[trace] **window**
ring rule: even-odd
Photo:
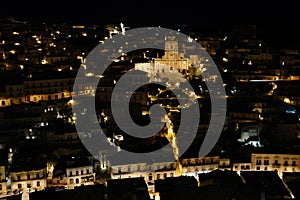
[[[2,189],[2,184],[0,184],[0,192]]]
[[[88,168],[86,173],[89,174],[90,173],[89,170]]]
[[[148,180],[151,181],[152,181],[152,176],[151,172],[148,176]]]
[[[269,165],[269,160],[264,160],[264,165]]]
[[[1,105],[4,106],[5,106],[5,102],[6,101],[2,100]]]
[[[30,180],[30,175],[27,175],[27,180]]]
[[[160,174],[157,174],[157,179],[160,179]]]
[[[21,189],[22,188],[22,184],[19,183],[18,185],[18,189]]]
[[[174,173],[170,173],[170,177],[174,177]]]
[[[261,160],[259,159],[256,160],[256,165],[261,165]]]
[[[40,181],[37,181],[37,184],[36,184],[38,188],[40,185]]]
[[[40,175],[38,174],[36,174],[36,178],[39,179],[40,177]]]
[[[284,166],[288,166],[288,161],[286,159],[284,162]]]
[[[81,175],[85,174],[84,173],[83,169],[82,171],[81,169]]]
[[[80,179],[76,178],[76,184],[79,184],[79,180]]]
[[[70,184],[74,184],[74,181],[71,177],[70,182]]]
[[[27,188],[31,188],[31,183],[27,183]]]
[[[17,177],[18,182],[19,181],[21,180],[21,176],[19,174]]]
[[[132,167],[128,166],[128,172],[131,172],[131,168]]]
[[[167,178],[167,173],[165,173],[163,174],[164,178]]]
[[[260,167],[259,166],[255,169],[260,170]]]
[[[76,176],[80,175],[79,174],[78,170],[77,172],[76,170]]]
[[[292,162],[292,166],[296,166],[296,161],[294,159]]]
[[[72,176],[72,171],[70,171],[69,174],[69,176]]]

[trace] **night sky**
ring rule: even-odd
[[[248,1],[232,2],[224,1],[218,2],[210,1],[192,2],[184,1],[180,2],[166,1],[106,1],[84,1],[78,3],[74,1],[60,1],[42,2],[38,3],[34,2],[26,1],[17,2],[13,1],[7,1],[3,7],[1,5],[0,18],[9,17],[13,17],[17,20],[56,23],[65,22],[79,25],[86,24],[118,24],[121,22],[129,26],[159,26],[166,27],[185,24],[192,27],[197,31],[217,32],[220,30],[225,30],[237,24],[257,24],[258,37],[269,40],[267,42],[283,47],[300,48],[300,20],[298,6],[293,2],[284,1],[279,4],[274,3],[266,5],[261,3],[261,1]]]

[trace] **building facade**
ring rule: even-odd
[[[78,186],[87,185],[93,185],[95,181],[95,174],[93,170],[93,166],[92,165],[88,165],[86,166],[80,166],[72,167],[68,167],[65,169],[65,173],[59,176],[53,177],[52,182],[50,185],[51,186],[64,186],[68,188],[69,189],[71,189]]]
[[[42,169],[24,170],[20,170],[11,172],[11,191],[16,191],[14,190],[22,191],[26,191],[30,192],[33,191],[42,190],[46,188],[47,186],[46,168],[40,168]]]
[[[268,171],[277,171],[279,176],[282,177],[283,172],[300,172],[300,167],[299,169],[300,161],[300,155],[294,154],[267,154],[253,153],[251,156],[251,160],[252,170],[257,170],[257,171],[261,170]]]

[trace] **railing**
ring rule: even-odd
[[[282,165],[278,163],[275,163],[271,165],[274,167],[280,167]]]

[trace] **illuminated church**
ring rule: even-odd
[[[178,74],[177,72],[183,75],[187,75],[189,69],[193,66],[200,66],[200,59],[198,55],[189,55],[189,58],[186,58],[187,51],[192,50],[191,47],[185,45],[179,46],[178,40],[177,40],[176,36],[169,36],[165,38],[165,51],[164,55],[160,58],[155,58],[152,62],[148,63],[135,63],[135,69],[147,72],[149,77],[151,81],[156,81],[161,82],[165,80],[164,78],[168,78],[168,82],[183,82],[183,77]]]

